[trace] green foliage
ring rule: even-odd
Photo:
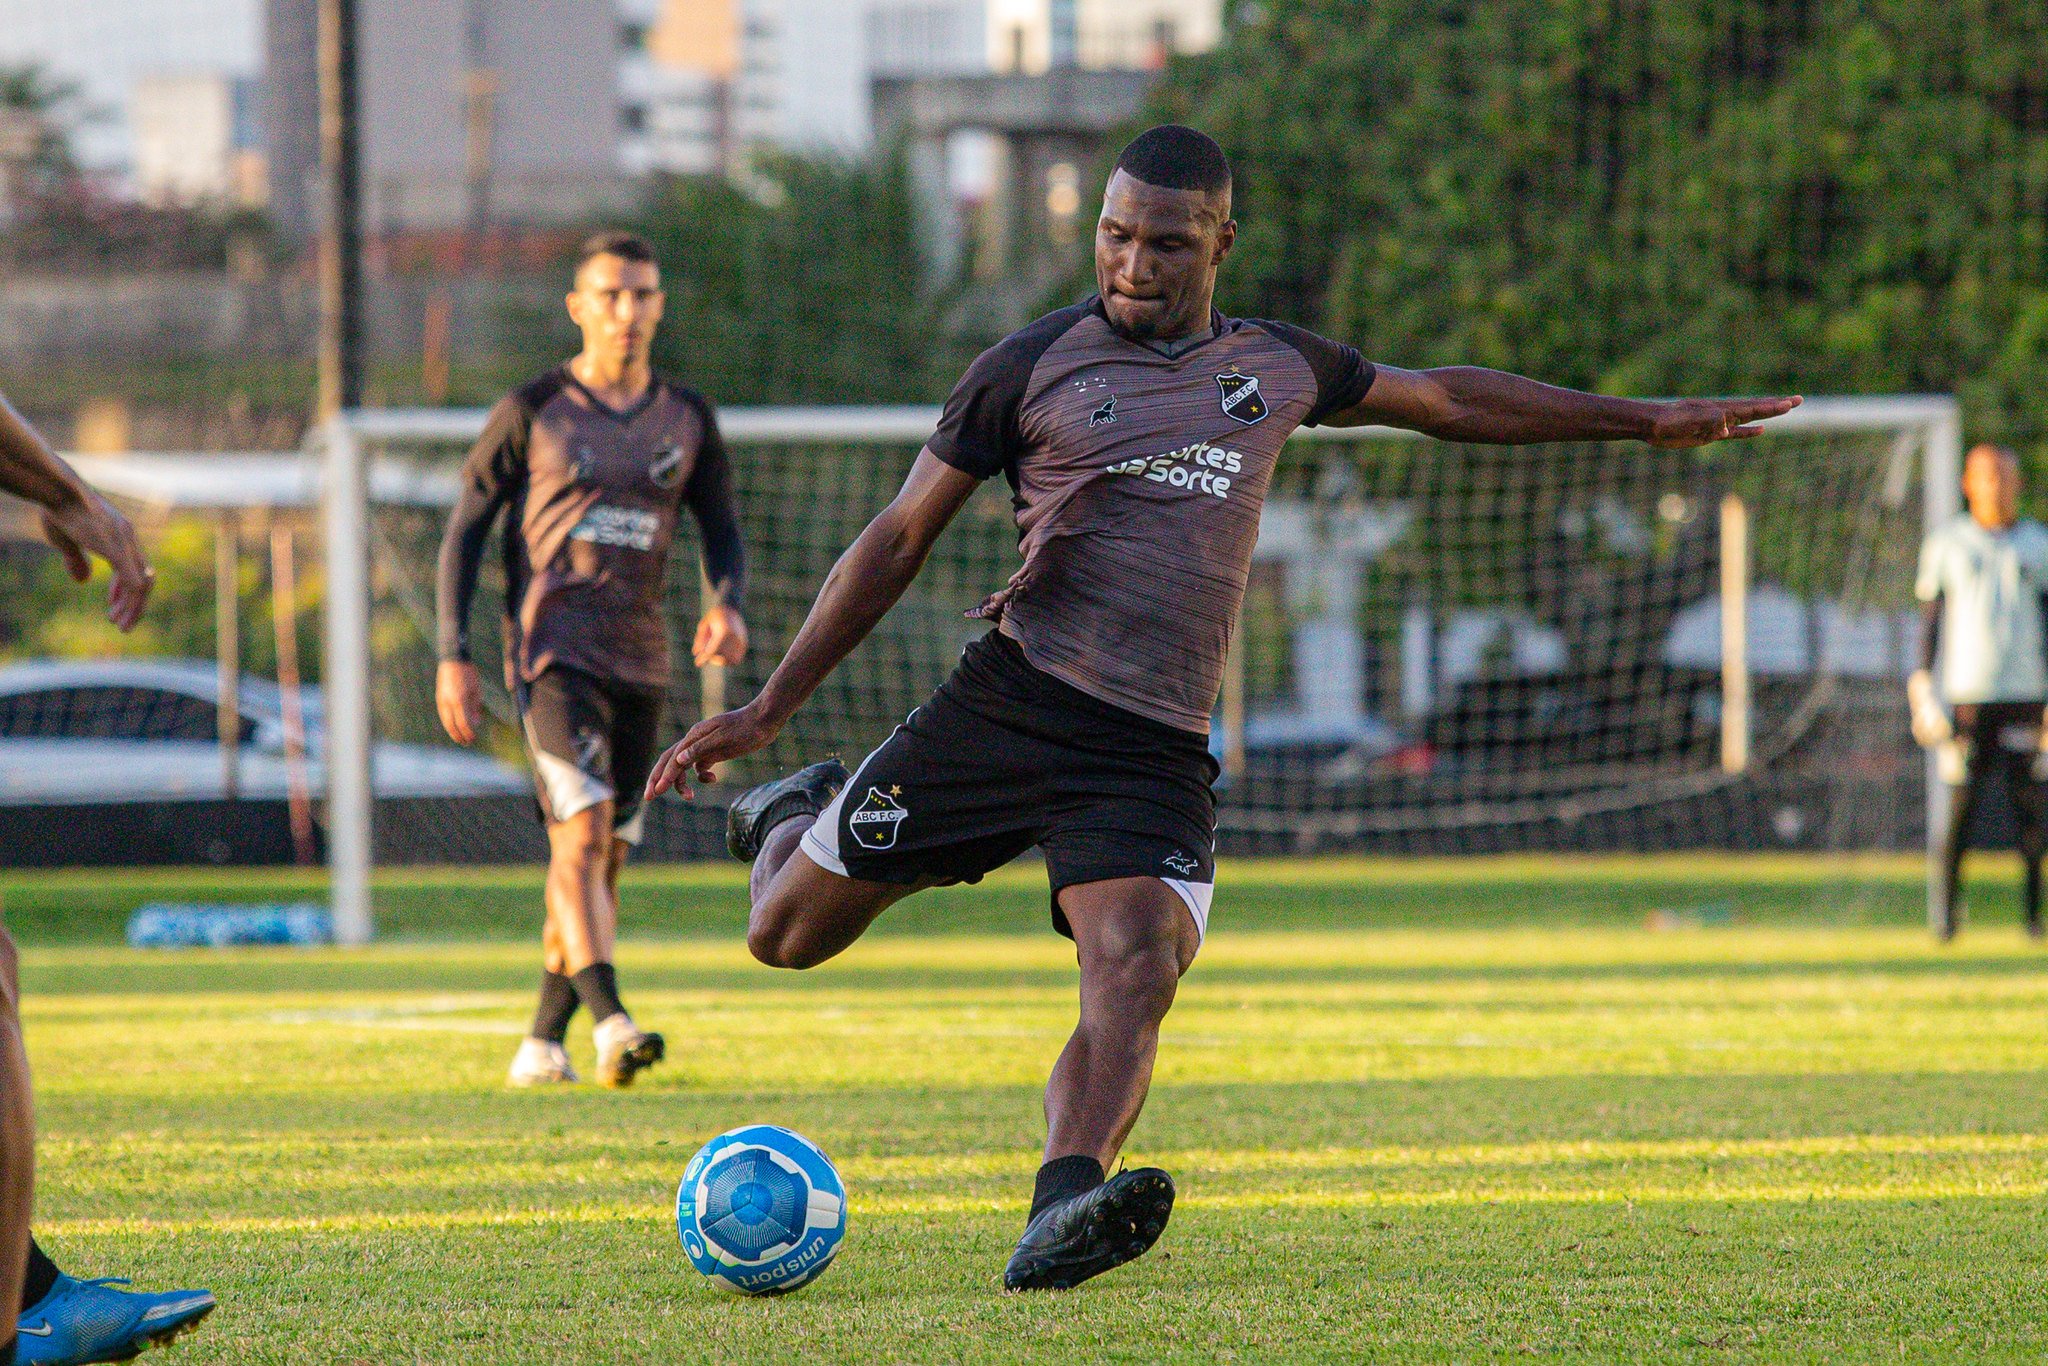
[[[899,403],[939,396],[952,378],[933,344],[938,313],[922,292],[910,183],[900,158],[884,156],[864,165],[797,157],[778,158],[763,168],[769,178],[745,189],[719,179],[678,180],[663,188],[640,227],[654,241],[666,272],[669,308],[657,344],[657,364],[683,376],[722,404]]]
[[[1877,0],[1620,0],[1591,5],[1551,0],[1265,0],[1232,5],[1227,40],[1213,53],[1175,64],[1147,114],[1197,124],[1220,138],[1237,162],[1240,245],[1224,276],[1224,308],[1315,324],[1394,364],[1492,364],[1610,393],[1957,391],[1966,401],[1972,436],[2017,440],[2048,466],[2048,76],[2048,9],[2038,5]]]
[[[209,520],[181,517],[141,527],[146,552],[158,574],[147,613],[131,633],[119,633],[104,616],[108,570],[100,563],[87,585],[72,582],[55,553],[30,545],[13,545],[0,555],[0,595],[10,606],[0,617],[0,661],[30,658],[212,658],[216,651],[214,595],[214,530]],[[266,537],[243,537],[238,577],[243,672],[274,679],[277,659],[270,584],[270,548]],[[298,538],[294,610],[301,675],[310,683],[320,677],[322,576],[315,540],[302,533]]]

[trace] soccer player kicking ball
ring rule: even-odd
[[[921,888],[976,879],[1035,844],[1045,851],[1055,927],[1077,942],[1080,1020],[1053,1070],[1046,1094],[1047,1139],[1025,1232],[1003,1275],[1007,1288],[1068,1288],[1145,1252],[1166,1226],[1175,1192],[1169,1175],[1151,1167],[1105,1177],[1146,1099],[1161,1021],[1204,936],[1213,891],[1214,765],[1205,738],[1248,575],[1262,505],[1282,443],[1300,425],[1390,423],[1454,440],[1499,443],[1636,438],[1676,447],[1756,434],[1752,421],[1788,411],[1798,400],[1643,402],[1597,397],[1471,367],[1414,372],[1370,365],[1352,348],[1286,324],[1223,317],[1211,306],[1218,268],[1234,245],[1230,168],[1218,144],[1192,129],[1167,125],[1145,132],[1123,151],[1107,187],[1094,243],[1098,296],[1037,321],[982,355],[964,376],[898,495],[837,562],[786,656],[753,702],[698,724],[654,766],[650,794],[763,746],[906,589],[936,538],[984,478],[1002,472],[1013,487],[1023,567],[975,613],[996,627],[968,646],[953,676],[851,775],[826,763],[746,793],[729,813],[733,852],[754,859],[749,947],[766,964],[806,969],[846,949],[888,905]]]
[[[192,1329],[215,1308],[215,1296],[203,1289],[144,1295],[118,1290],[119,1280],[80,1280],[63,1273],[30,1235],[33,1182],[33,1128],[29,1072],[20,1023],[17,954],[11,935],[0,925],[0,1297],[18,1295],[19,1313],[11,1330],[0,1331],[0,1362],[71,1364],[128,1360],[152,1344],[164,1343]],[[140,618],[154,581],[129,520],[86,486],[0,396],[0,490],[38,505],[45,537],[59,550],[74,580],[89,578],[93,556],[106,561],[112,570],[107,616],[120,631],[130,630]]]
[[[500,401],[466,460],[439,561],[437,710],[451,739],[472,744],[482,722],[480,682],[469,656],[469,612],[492,523],[504,513],[507,574],[506,669],[531,754],[551,856],[545,886],[544,975],[532,1028],[511,1064],[508,1081],[517,1087],[578,1081],[562,1042],[579,1001],[592,1012],[600,1082],[621,1088],[664,1056],[663,1037],[638,1028],[620,1001],[614,965],[618,874],[644,823],[641,794],[655,751],[671,665],[663,605],[670,548],[685,508],[696,518],[715,601],[695,631],[697,665],[739,663],[745,648],[743,551],[728,461],[712,407],[703,397],[652,372],[648,352],[665,303],[652,248],[638,236],[611,231],[584,243],[566,306],[584,335],[581,353]]]
[[[2025,926],[2030,937],[2043,937],[2042,870],[2048,815],[2042,779],[2048,776],[2048,630],[2048,528],[2016,516],[2021,474],[2015,454],[1996,445],[1978,445],[1966,457],[1963,482],[1967,511],[1931,533],[1923,543],[1915,589],[1924,606],[1921,659],[1907,684],[1913,732],[1920,744],[1937,750],[1938,773],[1951,792],[1942,850],[1941,938],[1953,940],[1960,928],[1959,882],[1969,826],[1981,795],[1995,776],[2002,778],[2014,805],[2025,871]],[[1938,652],[1941,659],[1941,695],[1954,709],[1953,721],[1938,700],[1933,673]]]

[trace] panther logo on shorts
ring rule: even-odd
[[[1199,860],[1182,853],[1177,853],[1167,856],[1163,861],[1166,867],[1186,877],[1191,876],[1199,870]]]
[[[601,781],[609,781],[609,750],[608,737],[594,728],[585,727],[579,729],[575,737],[577,768],[584,773]]]
[[[861,848],[871,851],[885,851],[894,847],[899,827],[910,813],[894,798],[901,795],[901,787],[892,786],[886,794],[881,788],[871,786],[865,799],[848,815],[848,828],[854,840]]]

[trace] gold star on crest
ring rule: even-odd
[[[900,785],[892,785],[890,792],[890,796],[899,796],[903,794]]]

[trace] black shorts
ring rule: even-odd
[[[1202,736],[1141,717],[1092,697],[1029,664],[1015,641],[992,631],[969,645],[953,675],[866,760],[804,838],[802,849],[819,866],[846,877],[884,883],[975,881],[1034,846],[1043,848],[1051,884],[1055,927],[1071,936],[1056,899],[1065,886],[1122,877],[1157,876],[1179,894],[1204,933],[1214,882],[1215,779],[1220,771]]]
[[[639,843],[644,825],[642,795],[656,752],[664,696],[659,692],[608,681],[578,670],[554,667],[516,691],[536,780],[538,806],[543,823],[553,824],[607,800],[614,803],[613,824],[616,837],[629,844]]]

